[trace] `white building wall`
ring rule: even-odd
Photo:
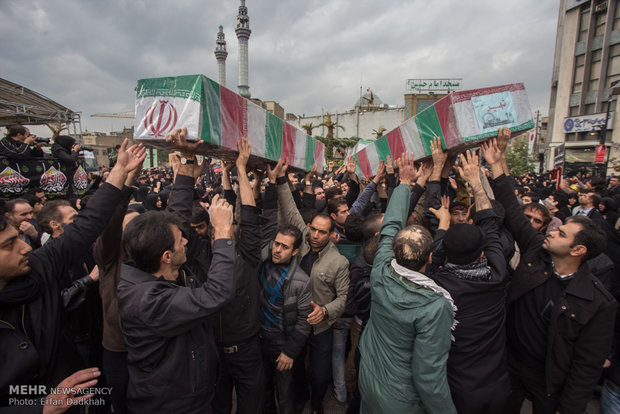
[[[331,113],[332,121],[344,126],[344,130],[337,128],[333,131],[336,138],[343,138],[358,137],[364,139],[373,139],[377,137],[372,130],[377,130],[382,126],[386,129],[386,133],[400,125],[405,121],[405,114],[404,107],[400,107],[364,112],[359,112],[359,122],[357,111],[350,111],[338,113]],[[319,125],[327,119],[327,112],[323,115],[298,117],[296,121],[288,121],[302,130],[302,125],[311,123],[315,126]],[[327,128],[323,127],[313,129],[312,135],[323,136],[327,135]],[[358,132],[358,121],[359,123],[359,135]]]

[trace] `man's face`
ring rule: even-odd
[[[290,263],[291,259],[298,253],[299,249],[294,249],[293,247],[295,240],[294,236],[286,235],[280,234],[282,233],[277,233],[276,237],[273,244],[272,251],[272,262],[275,264],[286,264]]]
[[[62,216],[62,219],[60,223],[58,223],[59,226],[54,229],[54,237],[58,237],[60,235],[64,233],[64,228],[69,224],[73,223],[74,218],[78,215],[77,211],[73,208],[69,206],[59,206],[58,208]]]
[[[523,195],[522,200],[524,204],[528,204],[532,203],[532,200],[530,196],[524,196]]]
[[[294,186],[298,184],[299,182],[299,180],[297,176],[293,173],[289,173],[288,175],[289,179]]]
[[[209,239],[209,235],[208,226],[205,220],[201,222],[197,223],[190,223],[190,226],[195,230],[198,235],[200,239]]]
[[[545,224],[544,219],[542,215],[539,211],[530,209],[525,209],[524,213],[530,222],[532,226],[536,231],[543,232],[544,230]]]
[[[463,209],[455,209],[450,212],[450,217],[451,217],[450,221],[451,225],[458,224],[463,224],[468,223],[467,216],[468,218],[468,214],[467,210]]]
[[[12,213],[6,213],[10,224],[11,224],[17,228],[21,225],[21,223],[25,221],[29,221],[33,218],[32,213],[33,208],[27,203],[18,203],[14,205],[14,209]]]
[[[612,188],[620,184],[620,178],[616,177],[612,177],[610,180],[610,182],[609,187]]]
[[[171,265],[174,270],[178,270],[186,261],[186,250],[187,240],[182,236],[182,232],[180,230],[177,226],[172,226],[172,229],[174,236],[175,241],[174,250],[172,253]]]
[[[338,209],[337,213],[331,213],[331,215],[335,222],[339,227],[344,227],[344,224],[349,214],[349,209],[347,205],[343,204],[338,207]]]
[[[33,215],[37,215],[43,207],[43,204],[40,202],[35,202],[33,208],[32,213]]]
[[[555,200],[553,195],[549,195],[547,198],[547,200],[551,202],[555,205],[557,206],[557,202]]]
[[[41,202],[41,203],[45,203],[45,202],[47,199],[44,192],[42,191],[40,192],[36,192],[35,195]]]
[[[320,251],[326,246],[329,241],[329,237],[331,232],[331,224],[330,220],[325,217],[316,216],[313,220],[309,226],[309,240],[312,250],[316,251]]]
[[[555,256],[568,256],[573,250],[578,249],[581,245],[571,247],[574,241],[576,234],[583,228],[578,224],[573,222],[569,222],[559,227],[557,231],[550,231],[545,240],[542,247],[548,251],[551,254]]]
[[[343,196],[346,195],[349,189],[349,187],[347,183],[342,183],[340,188],[341,188]]]
[[[585,193],[583,192],[579,194],[579,201],[580,205],[585,207],[589,207],[591,203],[590,194],[592,193]]]
[[[315,197],[316,195],[316,200],[324,200],[325,198],[325,193],[323,188],[319,187],[315,187],[314,191]]]
[[[10,280],[16,277],[26,274],[30,269],[27,255],[32,249],[30,246],[19,238],[19,234],[16,228],[8,224],[5,229],[0,232],[0,290]]]

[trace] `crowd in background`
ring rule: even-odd
[[[86,196],[49,200],[39,187],[1,203],[0,252],[0,412],[61,412],[89,405],[89,412],[206,412],[273,413],[321,412],[328,391],[348,412],[481,413],[519,412],[524,399],[531,399],[536,413],[582,413],[602,381],[601,413],[620,411],[620,324],[615,315],[620,289],[620,177],[576,176],[558,182],[536,174],[512,177],[503,155],[511,133],[503,129],[476,152],[449,155],[438,138],[432,142],[432,158],[416,164],[408,154],[380,162],[375,177],[358,177],[354,158],[328,162],[322,172],[291,171],[286,159],[249,170],[250,145],[241,137],[236,161],[226,162],[199,157],[201,143],[188,142],[182,129],[166,137],[179,154],[171,167],[142,169],[146,149],[125,144],[116,149],[109,165],[90,175]],[[0,143],[6,157],[34,156],[38,146],[25,127],[15,127]],[[60,137],[54,145],[63,146],[67,163],[76,163],[79,146]],[[34,393],[14,390],[14,385],[45,385]],[[109,393],[81,392],[90,387],[111,389]],[[51,391],[60,384],[72,392]]]

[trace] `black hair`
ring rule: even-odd
[[[363,255],[367,263],[372,265],[374,261],[374,258],[378,249],[378,242],[379,238],[378,235],[372,235],[369,239],[365,240],[362,246]]]
[[[318,217],[321,217],[329,220],[330,222],[330,232],[333,232],[335,228],[335,223],[331,216],[325,213],[320,213],[315,215],[311,222]]]
[[[383,218],[383,214],[379,213],[374,213],[367,216],[364,220],[362,224],[362,228],[363,240],[367,240],[377,234],[380,230]]]
[[[533,211],[539,212],[542,216],[544,225],[548,225],[551,220],[551,216],[548,209],[544,206],[541,204],[537,202],[532,202],[534,203],[530,203],[526,204],[522,207],[524,212],[528,210]]]
[[[67,206],[71,207],[71,203],[66,200],[60,199],[52,200],[47,202],[40,211],[37,216],[37,223],[41,230],[50,234],[52,234],[52,230],[50,224],[51,221],[61,222],[63,217],[61,212],[59,208],[61,206]]]
[[[168,250],[174,250],[175,240],[174,238],[173,227],[181,228],[181,221],[175,214],[163,211],[149,211],[131,220],[123,232],[122,245],[127,256],[134,264],[135,267],[147,273],[155,273],[160,267],[160,261],[163,254]]]
[[[538,203],[540,200],[540,195],[537,193],[533,191],[529,191],[529,192],[524,193],[522,197],[528,197],[531,199],[532,203]]]
[[[7,127],[7,136],[9,137],[13,137],[20,134],[25,135],[26,133],[26,128],[20,125],[16,124],[12,125]]]
[[[364,216],[358,213],[354,213],[348,215],[345,221],[344,226],[344,232],[348,241],[355,242],[363,242],[363,236],[362,226],[365,219]]]
[[[335,197],[339,195],[341,196],[343,194],[341,189],[337,187],[331,187],[324,190],[325,192],[325,199],[328,201]]]
[[[327,213],[330,214],[337,214],[339,209],[342,205],[347,205],[347,201],[345,199],[341,198],[335,198],[328,201],[327,206]]]
[[[293,236],[294,238],[293,250],[297,249],[301,246],[303,234],[297,227],[293,225],[287,224],[288,225],[283,225],[278,228],[277,232],[286,236]]]
[[[192,215],[189,223],[196,224],[203,222],[207,223],[208,226],[209,222],[209,215],[207,211],[201,206],[197,205],[193,207],[192,211]]]
[[[570,247],[578,245],[586,246],[587,252],[581,263],[597,256],[606,249],[607,242],[607,238],[604,232],[599,225],[588,217],[582,216],[571,216],[566,219],[566,223],[575,223],[581,225],[581,230],[575,235],[573,243]]]

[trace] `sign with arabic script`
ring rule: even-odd
[[[413,93],[436,92],[442,92],[449,93],[457,90],[461,90],[462,82],[462,78],[453,78],[451,79],[408,79],[406,83],[406,93],[410,94]]]
[[[590,132],[599,130],[604,126],[607,116],[606,112],[597,114],[565,118],[563,126],[564,133],[583,132]],[[608,117],[607,128],[608,130],[613,129],[613,113]]]
[[[83,167],[83,159],[79,160],[77,169],[73,171],[57,159],[45,158],[36,158],[21,160],[0,157],[0,199],[16,198],[26,193],[31,187],[38,187],[42,189],[48,198],[64,198],[68,194],[70,186],[74,195],[81,196],[86,192],[88,184],[88,177]]]

